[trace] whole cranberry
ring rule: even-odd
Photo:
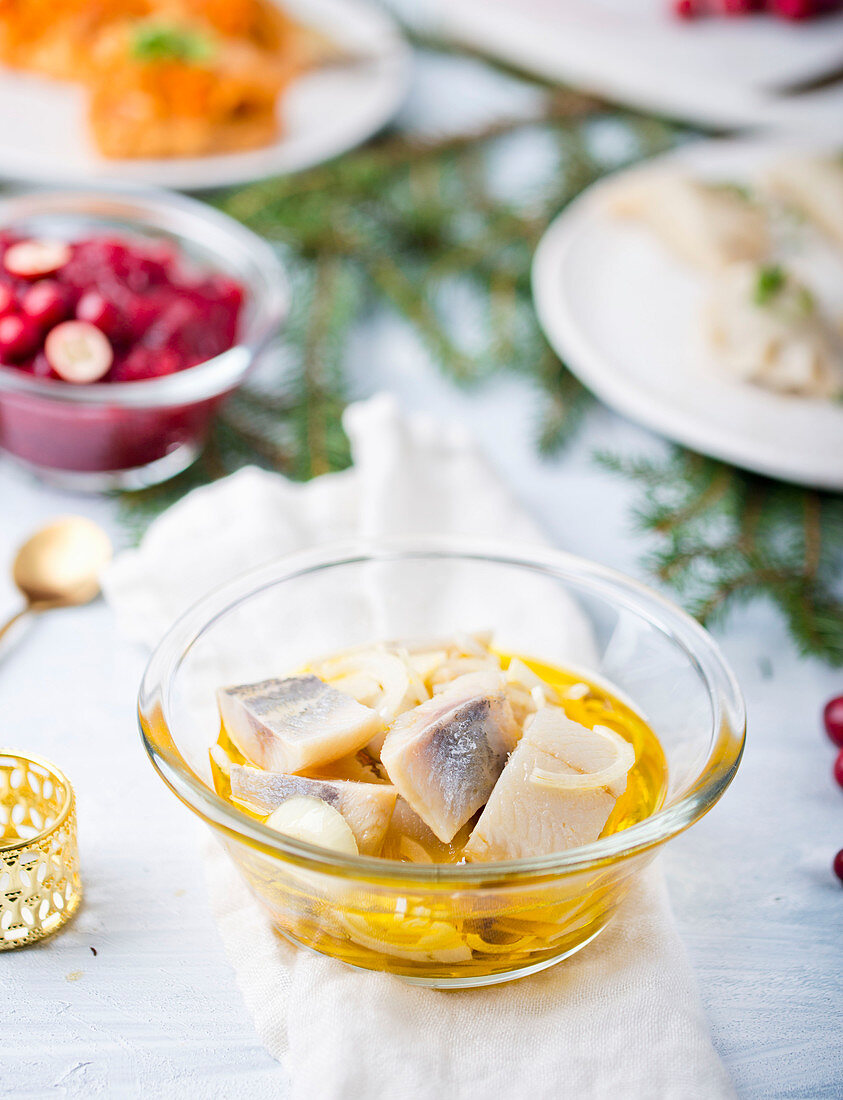
[[[125,328],[124,318],[116,305],[97,290],[89,290],[82,295],[77,304],[75,314],[77,319],[94,325],[111,339],[120,338]]]
[[[0,317],[4,316],[15,311],[16,305],[16,296],[13,287],[5,283],[0,283]]]
[[[49,328],[67,318],[70,308],[69,294],[61,284],[53,280],[43,280],[32,285],[24,292],[21,302],[21,311],[44,328]]]
[[[0,359],[6,359],[12,361],[20,360],[33,353],[40,344],[41,334],[39,326],[30,318],[21,314],[10,314],[0,318]]]
[[[773,12],[783,18],[791,20],[804,20],[819,14],[819,6],[816,0],[770,0],[769,7]]]
[[[843,787],[843,749],[841,749],[836,758],[833,767],[833,775],[835,780],[839,786]]]
[[[823,712],[823,718],[825,729],[830,740],[839,747],[843,749],[843,694],[831,699],[826,705]]]
[[[121,361],[115,364],[110,375],[112,382],[142,381],[164,376],[177,372],[181,366],[181,362],[177,354],[168,349],[156,349],[141,347],[136,347]]]
[[[673,7],[674,12],[680,19],[694,19],[704,14],[704,5],[698,0],[675,0]]]
[[[843,848],[835,855],[833,862],[833,868],[834,872],[842,884],[843,882]]]
[[[33,376],[46,379],[58,379],[58,376],[53,369],[43,349],[37,353],[34,358],[30,367],[30,372]]]

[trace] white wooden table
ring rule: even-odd
[[[56,613],[34,624],[0,660],[0,744],[44,755],[68,771],[78,793],[85,904],[69,930],[38,947],[0,956],[0,1094],[11,1096],[276,1097],[285,1093],[284,1071],[261,1049],[240,999],[208,909],[199,854],[198,825],[158,780],[141,749],[133,703],[146,655],[117,637],[108,610],[101,604]],[[746,758],[732,788],[710,816],[671,846],[666,859],[679,926],[694,963],[715,1040],[744,1100],[843,1097],[843,891],[829,871],[833,852],[843,845],[843,794],[831,781],[832,749],[820,730],[819,709],[827,697],[843,689],[843,676],[797,656],[776,614],[761,604],[734,615],[719,637],[748,697],[750,728]],[[356,396],[391,388],[407,406],[470,423],[492,462],[560,546],[637,575],[644,540],[630,533],[627,514],[635,490],[592,464],[597,445],[638,452],[661,444],[605,411],[596,411],[575,444],[558,461],[539,461],[532,444],[540,397],[524,383],[503,379],[467,396],[442,379],[397,320],[377,316],[349,348]],[[119,543],[127,538],[112,500],[60,495],[0,460],[0,564],[32,529],[60,512],[77,511],[104,523]],[[486,102],[502,96],[469,68],[449,69],[468,115],[481,116]],[[420,97],[445,115],[455,100],[441,92],[442,65],[428,66],[409,109],[416,114]],[[0,566],[0,609],[15,607],[15,595]]]

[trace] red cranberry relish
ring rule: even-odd
[[[110,237],[95,237],[70,243],[22,238],[10,232],[0,232],[0,363],[36,376],[75,383],[140,381],[175,373],[205,361],[234,346],[243,299],[243,286],[226,276],[187,274],[176,251],[167,244],[138,242]]]

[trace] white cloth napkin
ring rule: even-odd
[[[675,931],[660,870],[648,869],[608,929],[580,954],[542,974],[491,989],[445,993],[412,987],[386,975],[362,972],[292,946],[276,934],[223,852],[209,841],[207,871],[212,905],[229,959],[262,1042],[290,1071],[292,1100],[371,1100],[398,1095],[406,1100],[492,1100],[496,1097],[571,1100],[716,1100],[734,1095],[728,1076],[713,1049],[684,950]],[[103,587],[124,634],[152,645],[178,613],[210,588],[249,567],[286,553],[343,538],[407,534],[456,533],[538,541],[542,536],[459,430],[447,430],[422,418],[403,419],[390,398],[380,397],[348,408],[344,421],[352,446],[354,468],[298,486],[275,474],[249,468],[190,495],[152,524],[139,549],[118,556]],[[570,607],[567,619],[580,647],[587,644],[586,628]]]

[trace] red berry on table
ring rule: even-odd
[[[758,3],[758,0],[721,0],[721,4],[724,12],[730,15],[740,15],[749,14],[760,9],[763,5]]]
[[[21,300],[21,311],[45,328],[52,327],[67,317],[70,303],[67,292],[61,284],[51,280],[43,280],[34,284],[25,291]]]
[[[113,361],[113,349],[108,339],[95,325],[82,321],[67,321],[52,329],[46,339],[44,349],[49,364],[62,379],[68,382],[80,384],[96,382],[107,374]]]
[[[674,0],[673,8],[675,13],[679,18],[686,19],[693,19],[705,13],[704,12],[703,4],[698,0]]]
[[[833,865],[833,869],[838,878],[843,884],[843,849],[840,849],[834,858]]]
[[[53,274],[65,265],[71,258],[71,247],[64,242],[42,239],[29,239],[17,243],[8,248],[3,258],[3,262],[7,271],[16,277],[28,279],[36,279]]]
[[[41,335],[39,326],[29,317],[19,314],[8,314],[0,319],[0,360],[6,359],[12,361],[21,359],[34,352],[39,345]]]
[[[832,698],[826,705],[823,712],[824,727],[830,740],[839,747],[843,749],[843,695]]]
[[[841,749],[836,758],[833,767],[833,775],[835,780],[839,786],[843,787],[843,749]]]
[[[821,13],[828,5],[816,0],[769,0],[769,8],[776,14],[786,19],[793,20],[808,19]]]

